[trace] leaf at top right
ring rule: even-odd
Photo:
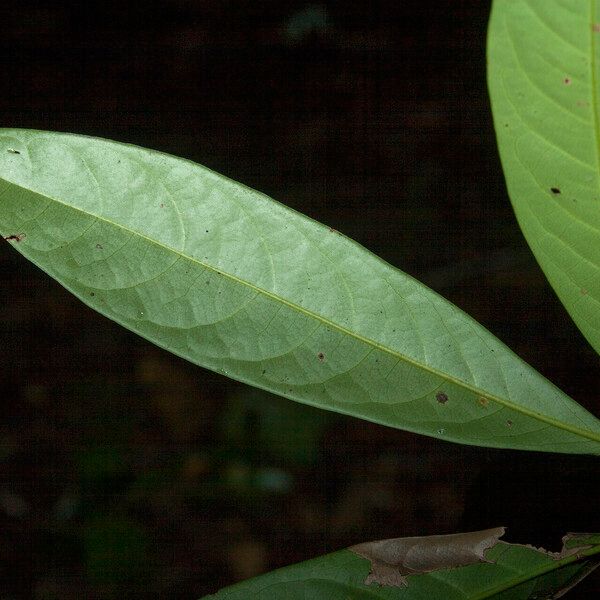
[[[592,346],[600,352],[600,0],[494,0],[488,35],[488,82],[499,149],[509,194],[520,226],[535,256],[561,301]]]

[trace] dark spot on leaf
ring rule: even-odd
[[[21,153],[20,151],[13,149],[9,148],[8,147],[7,152],[13,154],[20,155]]]
[[[262,374],[263,376],[266,372],[266,370],[262,370]]]
[[[480,397],[479,397],[477,401],[480,406],[485,407],[489,405],[489,400],[486,398],[482,396]]]
[[[512,427],[513,423],[512,420],[508,420],[507,419],[506,424],[508,427]]]
[[[444,404],[449,401],[448,395],[441,391],[436,394],[436,399],[440,404]]]
[[[565,85],[570,85],[572,82],[573,81],[569,78],[567,77],[563,80]]]
[[[164,203],[160,203],[160,208],[164,208]]]
[[[506,122],[504,125],[505,128],[508,128],[509,126],[508,122],[507,124]]]
[[[95,293],[94,292],[90,292],[90,296],[93,297],[95,296]]]
[[[207,280],[205,281],[206,285],[209,285],[211,283],[209,282],[211,281]]]
[[[21,241],[26,237],[25,233],[20,233],[22,234],[12,234],[4,237],[4,240],[9,241],[13,241],[17,242],[17,243]]]
[[[97,243],[96,246],[97,249],[103,249],[103,246],[99,243]]]
[[[588,294],[588,290],[584,288],[581,288],[580,290],[580,294],[583,296],[587,295]]]
[[[323,352],[319,352],[318,355],[318,357],[319,361],[323,362],[325,360],[325,356]]]
[[[560,189],[556,187],[553,187],[549,190],[554,194],[560,194],[561,192],[561,190]]]
[[[206,233],[209,233],[209,230],[205,230]]]

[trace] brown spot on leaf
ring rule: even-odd
[[[26,233],[21,233],[19,234],[12,234],[4,237],[3,239],[7,241],[13,241],[17,242],[17,243],[21,241],[26,237]]]
[[[592,30],[597,33],[600,32],[600,23],[596,23],[592,24]]]
[[[164,208],[164,203],[160,203],[160,208]]]
[[[565,77],[563,81],[565,85],[571,85],[572,81],[569,77]]]
[[[391,539],[360,544],[349,548],[350,551],[370,561],[371,568],[365,584],[375,583],[381,585],[399,587],[408,585],[406,576],[427,573],[445,569],[455,568],[481,562],[488,562],[485,557],[485,552],[497,544],[499,539],[506,532],[503,527],[481,531],[456,534]]]
[[[508,427],[512,427],[513,426],[513,422],[512,420],[508,420],[507,419],[506,424]]]
[[[446,393],[439,391],[436,395],[436,399],[438,403],[443,404],[447,403],[449,399]]]
[[[587,295],[588,294],[588,290],[585,288],[581,288],[580,290],[580,294],[583,296]]]
[[[550,190],[553,194],[560,194],[561,192],[561,190],[559,188],[555,187],[551,187]]]
[[[479,405],[483,407],[487,407],[489,404],[489,399],[486,398],[482,396],[480,396],[477,401]]]
[[[325,356],[323,352],[319,352],[317,356],[318,356],[319,361],[324,362],[325,358]]]

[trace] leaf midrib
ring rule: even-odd
[[[578,552],[567,557],[544,564],[535,569],[526,572],[511,579],[486,590],[480,595],[469,598],[469,600],[485,600],[493,597],[501,592],[513,589],[519,585],[540,577],[548,573],[562,568],[572,563],[586,559],[600,553],[600,545],[594,545],[594,546],[583,549]],[[502,544],[507,543],[501,541]]]
[[[404,354],[342,326],[317,313],[303,307],[237,276],[222,270],[185,253],[145,234],[113,221],[101,215],[86,211],[81,208],[3,178],[8,184],[40,196],[74,211],[98,220],[118,229],[139,237],[150,243],[217,274],[227,278],[293,310],[315,320],[343,334],[351,337],[365,344],[397,358],[413,366],[479,395],[484,396],[490,400],[510,409],[539,421],[595,442],[600,442],[600,435],[588,430],[582,429],[528,409],[491,393],[451,375],[438,370],[426,364],[419,362]]]

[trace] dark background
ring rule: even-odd
[[[485,83],[485,39],[489,2],[377,0],[340,2],[176,0],[93,4],[22,0],[4,2],[0,8],[0,126],[69,131],[134,143],[189,158],[262,191],[344,233],[456,303],[587,408],[598,414],[598,359],[553,294],[519,232],[506,193],[495,143]],[[256,391],[171,356],[87,309],[5,244],[0,246],[0,599],[194,598],[258,573],[369,539],[440,533],[507,525],[507,540],[558,549],[565,531],[600,531],[597,459],[462,447],[309,408]],[[594,576],[568,597],[589,599],[600,590],[600,577]]]

